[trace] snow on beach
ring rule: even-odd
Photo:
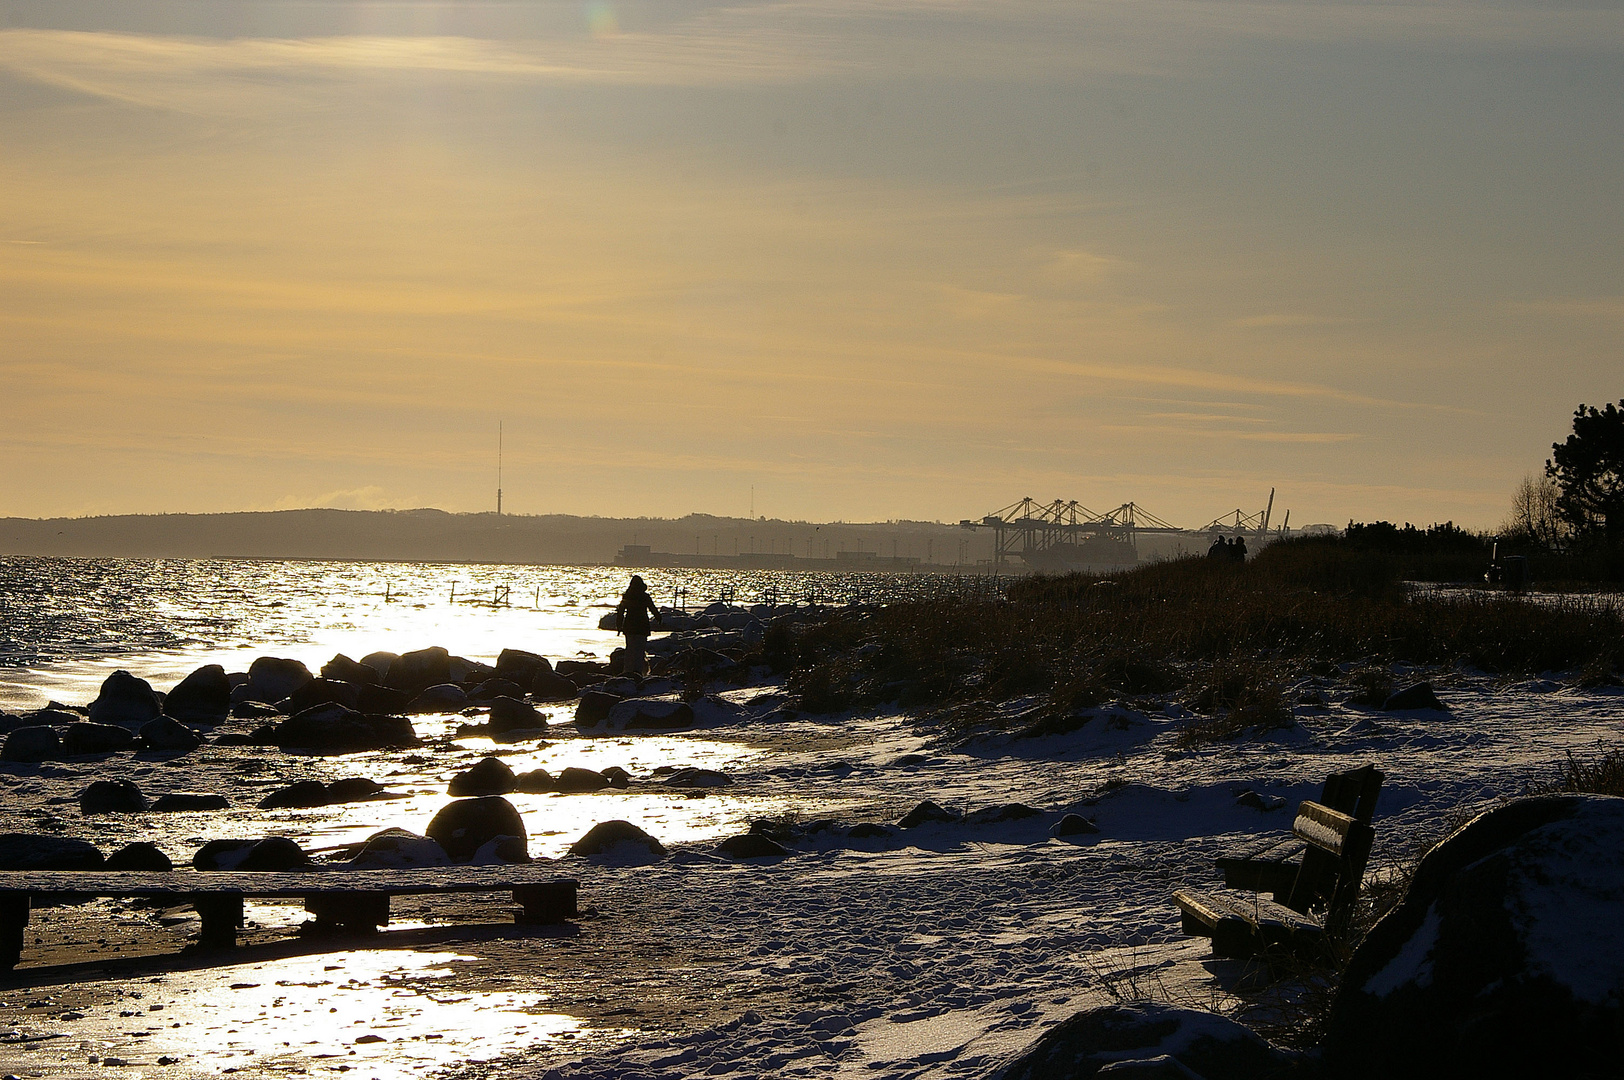
[[[539,853],[553,854],[589,821],[639,817],[639,800],[666,808],[640,820],[669,843],[672,828],[689,830],[663,861],[560,858],[559,871],[580,878],[585,917],[575,938],[501,937],[478,925],[444,925],[445,985],[459,985],[459,972],[505,970],[535,1001],[502,1004],[472,993],[468,1017],[442,1012],[431,1018],[447,1054],[465,1046],[467,1060],[434,1059],[462,1077],[666,1078],[697,1075],[931,1077],[983,1075],[1050,1024],[1116,994],[1164,996],[1186,1004],[1229,1008],[1224,966],[1182,935],[1168,893],[1180,884],[1213,882],[1212,856],[1288,830],[1287,807],[1315,794],[1328,772],[1373,763],[1389,775],[1377,809],[1374,873],[1383,873],[1458,816],[1548,777],[1567,751],[1583,755],[1624,728],[1617,690],[1580,690],[1558,677],[1509,683],[1465,672],[1439,681],[1449,713],[1385,714],[1346,704],[1299,707],[1297,725],[1261,740],[1182,750],[1172,744],[1182,718],[1106,708],[1075,733],[1036,739],[993,738],[944,747],[903,716],[782,718],[769,691],[735,692],[747,709],[734,719],[690,733],[591,740],[556,725],[537,754],[608,753],[634,765],[633,787],[522,805]],[[31,1013],[62,1038],[21,1046],[0,1041],[0,1066],[74,1072],[91,1054],[139,1064],[172,1057],[163,1076],[211,1075],[228,1066],[209,1054],[205,1023],[131,1038],[83,1011],[78,1021]],[[28,831],[43,813],[107,847],[144,827],[126,815],[80,821],[72,798],[107,762],[7,767],[4,829]],[[417,766],[378,754],[319,760],[287,755],[289,769],[343,775],[389,768],[410,802],[373,805],[371,826],[432,811],[448,778],[492,749],[486,740],[448,738]],[[802,832],[786,859],[733,862],[714,853],[714,841],[765,815],[804,826],[825,817],[840,827]],[[335,810],[189,817],[186,839],[276,831],[311,844]],[[376,1043],[354,1043],[359,1026],[294,1055],[315,1074],[352,1062],[392,1076],[389,1026]],[[195,788],[226,777],[227,750],[205,751],[172,761],[119,761],[118,770],[147,789],[171,776]],[[961,812],[1021,803],[1042,813],[1012,820],[939,822],[852,838],[847,825],[896,821],[925,798]],[[655,759],[723,770],[732,782],[700,797],[661,789]],[[27,959],[0,993],[8,1005],[51,990],[29,967]],[[291,1049],[276,1057],[232,1056],[233,1075],[283,1075]],[[1055,840],[1048,828],[1068,810],[1093,819],[1101,832]],[[533,1013],[574,1019],[499,1040],[470,1036],[523,1026]],[[237,984],[230,967],[187,974],[181,984]],[[77,932],[93,935],[110,912],[90,905]],[[1298,689],[1336,692],[1331,680]]]

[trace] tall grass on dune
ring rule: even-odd
[[[1500,594],[1461,596],[1411,594],[1391,563],[1343,548],[1286,542],[1272,545],[1246,565],[1192,558],[1146,565],[1113,575],[1041,576],[1014,582],[1003,599],[936,598],[849,612],[795,636],[783,635],[767,644],[807,709],[819,711],[887,705],[952,717],[956,710],[984,714],[989,705],[1031,696],[1062,712],[1102,703],[1182,692],[1194,708],[1229,715],[1251,713],[1264,725],[1281,718],[1280,687],[1293,678],[1352,661],[1369,667],[1398,661],[1424,665],[1459,664],[1507,674],[1582,668],[1593,677],[1611,677],[1624,644],[1624,622],[1617,608],[1576,599],[1539,601]]]

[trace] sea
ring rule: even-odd
[[[202,664],[219,663],[228,671],[243,671],[261,654],[298,659],[314,672],[340,652],[357,659],[374,651],[402,652],[436,645],[469,659],[491,662],[503,648],[520,648],[556,659],[606,657],[618,639],[598,626],[604,614],[614,607],[632,572],[641,573],[660,605],[691,609],[718,602],[843,604],[989,588],[989,579],[971,575],[754,571],[604,567],[312,561],[84,559],[0,556],[0,710],[13,712],[45,706],[51,701],[86,705],[112,670],[128,669],[164,691]]]

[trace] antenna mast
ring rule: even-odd
[[[498,443],[498,482],[496,508],[497,517],[502,515],[502,446],[503,422],[499,420]]]

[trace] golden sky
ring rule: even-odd
[[[1520,475],[1541,465],[1577,405],[1624,398],[1623,10],[1617,4],[1167,0],[656,3],[0,2],[0,441],[11,468],[0,515],[239,510],[315,505],[487,509],[494,501],[497,422],[504,424],[506,509],[520,513],[676,515],[756,513],[815,520],[975,517],[1027,495],[1106,508],[1131,500],[1189,527],[1276,496],[1295,524],[1380,518],[1495,526]]]

